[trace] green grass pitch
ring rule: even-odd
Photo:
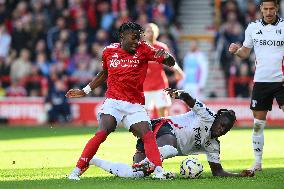
[[[212,176],[204,154],[196,157],[203,162],[204,170],[201,178],[192,180],[179,177],[173,180],[153,180],[150,178],[136,179],[138,180],[119,178],[114,176],[95,167],[92,167],[82,176],[80,181],[70,181],[66,179],[66,175],[72,170],[85,144],[95,130],[95,128],[71,128],[65,127],[61,128],[57,127],[31,128],[18,128],[0,127],[0,189],[9,188],[17,189],[27,188],[29,189],[36,188],[113,188],[118,189],[123,188],[139,188],[143,189],[152,188],[174,189],[185,188],[196,188],[201,189],[205,188],[216,189],[228,188],[232,189],[259,188],[257,189],[272,188],[279,189],[284,188],[284,129],[265,129],[265,144],[263,168],[263,172],[258,172],[254,178],[218,178]],[[251,140],[251,129],[234,129],[226,135],[220,138],[221,144],[221,157],[223,168],[234,172],[238,172],[251,166],[253,160],[253,156]],[[132,160],[132,156],[135,151],[135,138],[128,132],[123,129],[119,129],[108,138],[98,151],[97,156],[108,160],[128,163],[130,164]],[[186,157],[177,157],[165,161],[164,164],[165,169],[173,171],[178,175],[180,162]]]

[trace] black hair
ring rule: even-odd
[[[235,112],[233,110],[221,109],[217,112],[215,119],[216,120],[220,119],[226,126],[228,126],[227,130],[228,129],[229,131],[234,124],[236,120]]]
[[[260,4],[262,5],[264,2],[272,2],[276,5],[280,4],[279,3],[279,1],[277,0],[261,0]]]
[[[128,30],[137,31],[141,34],[145,31],[144,30],[142,26],[134,22],[125,22],[127,23],[123,23],[120,27],[118,33],[119,31],[119,35],[120,37],[122,33]]]

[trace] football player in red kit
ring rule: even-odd
[[[150,120],[144,107],[145,101],[143,90],[143,83],[145,79],[149,61],[152,60],[172,67],[175,63],[174,58],[168,53],[161,49],[157,50],[146,42],[140,40],[143,30],[141,26],[133,22],[129,22],[121,25],[119,29],[120,43],[114,43],[106,47],[103,52],[102,59],[102,65],[103,69],[84,89],[71,89],[67,92],[66,96],[70,98],[83,97],[97,87],[107,80],[107,84],[106,99],[98,114],[99,123],[99,127],[95,135],[87,143],[73,171],[69,174],[68,178],[72,180],[79,180],[80,176],[89,165],[89,162],[96,153],[101,143],[105,141],[108,135],[115,130],[118,124],[122,123],[124,127],[143,140],[145,148],[145,153],[147,157],[154,165],[154,171],[153,178],[165,179],[167,174],[163,171],[160,155],[154,135],[149,125]]]
[[[143,85],[145,97],[145,107],[149,112],[155,108],[157,109],[158,117],[164,117],[168,116],[168,108],[171,104],[171,100],[169,96],[162,90],[169,87],[168,79],[164,70],[164,66],[158,62],[151,60],[149,63],[146,78]],[[166,44],[159,41],[157,39],[159,35],[159,29],[157,25],[153,23],[148,23],[145,27],[145,41],[157,49],[163,49],[169,53],[169,49]],[[180,67],[176,63],[171,69],[178,80],[182,79],[184,74]]]

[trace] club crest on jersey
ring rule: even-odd
[[[257,103],[257,100],[252,100],[251,104],[252,102],[252,107],[255,107]]]

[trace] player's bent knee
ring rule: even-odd
[[[141,122],[134,124],[130,127],[130,131],[134,134],[133,135],[138,137],[141,138],[150,131],[151,131],[150,126],[149,128],[149,123],[144,121],[142,122]]]
[[[159,147],[159,149],[161,156],[163,160],[169,158],[176,156],[178,153],[177,149],[174,147],[170,145],[164,145],[166,146]]]

